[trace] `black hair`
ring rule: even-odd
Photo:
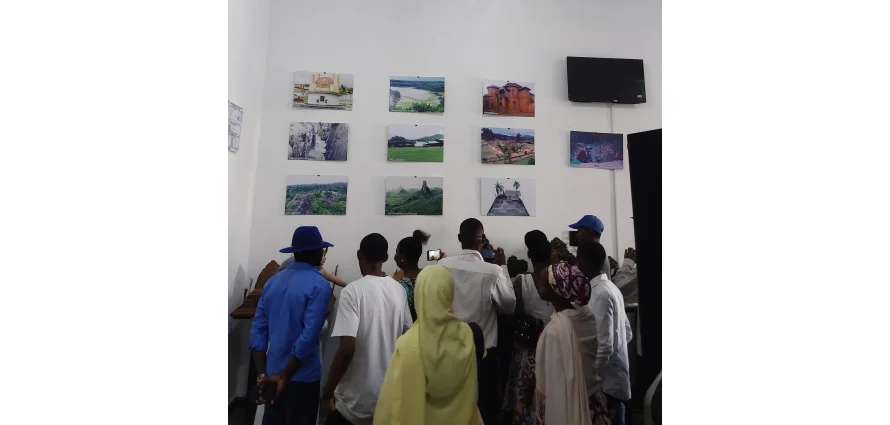
[[[465,241],[471,241],[475,239],[476,235],[483,227],[482,223],[477,219],[473,218],[469,218],[460,223],[459,233]]]
[[[606,259],[606,253],[603,246],[597,242],[587,242],[579,246],[577,252],[578,261],[584,261],[597,269],[601,269]],[[598,271],[605,272],[603,269]]]
[[[533,230],[526,233],[524,239],[526,247],[527,245],[529,259],[534,263],[545,263],[550,261],[551,247],[545,234],[539,230]]]
[[[413,238],[418,240],[421,244],[421,245],[429,240],[430,236],[431,235],[427,233],[422,230],[418,229],[413,232],[412,237]]]
[[[416,264],[418,263],[423,250],[421,239],[417,237],[417,232],[416,230],[414,236],[404,238],[398,243],[397,248],[405,260],[410,264]]]
[[[317,249],[308,251],[296,252],[293,254],[295,262],[306,263],[316,267],[321,265],[321,261],[324,253],[324,249]]]
[[[372,233],[363,238],[360,243],[360,250],[368,261],[375,262],[385,262],[388,258],[388,242],[383,236],[378,233]]]

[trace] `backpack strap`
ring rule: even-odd
[[[468,324],[473,334],[473,340],[474,340],[477,365],[481,363],[483,357],[484,351],[484,340],[483,333],[481,328],[478,324],[470,322]]]

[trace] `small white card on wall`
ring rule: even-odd
[[[243,114],[243,109],[230,101],[228,103],[228,150],[231,152],[238,152],[239,147]]]

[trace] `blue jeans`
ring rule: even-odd
[[[611,425],[625,425],[625,407],[623,401],[612,396],[608,394],[605,394],[608,402],[607,407],[609,414]]]

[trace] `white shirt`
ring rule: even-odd
[[[347,420],[355,425],[372,425],[374,411],[382,384],[397,340],[412,324],[406,293],[401,285],[390,277],[366,276],[347,285],[341,292],[332,337],[347,336],[356,337],[355,352],[351,363],[334,392],[334,396],[336,408]]]
[[[531,274],[522,274],[514,278],[514,282],[518,281],[520,286],[522,301],[522,307],[525,313],[534,318],[540,320],[546,325],[550,320],[554,312],[553,306],[548,302],[541,299],[536,288]]]
[[[630,386],[628,351],[628,343],[632,338],[632,331],[626,315],[623,296],[616,286],[608,279],[606,274],[601,274],[591,280],[591,299],[588,305],[594,315],[597,332],[597,346],[595,360],[597,375],[600,379],[601,388],[605,393],[622,400],[629,400],[631,395]]]
[[[512,285],[509,279],[502,268],[494,264],[486,263],[480,253],[474,250],[462,250],[458,255],[445,257],[437,263],[448,268],[454,274],[455,290],[453,309],[453,314],[462,321],[475,323],[479,325],[483,332],[485,348],[492,348],[496,346],[498,338],[497,329],[497,309],[506,315],[513,312],[516,300]]]

